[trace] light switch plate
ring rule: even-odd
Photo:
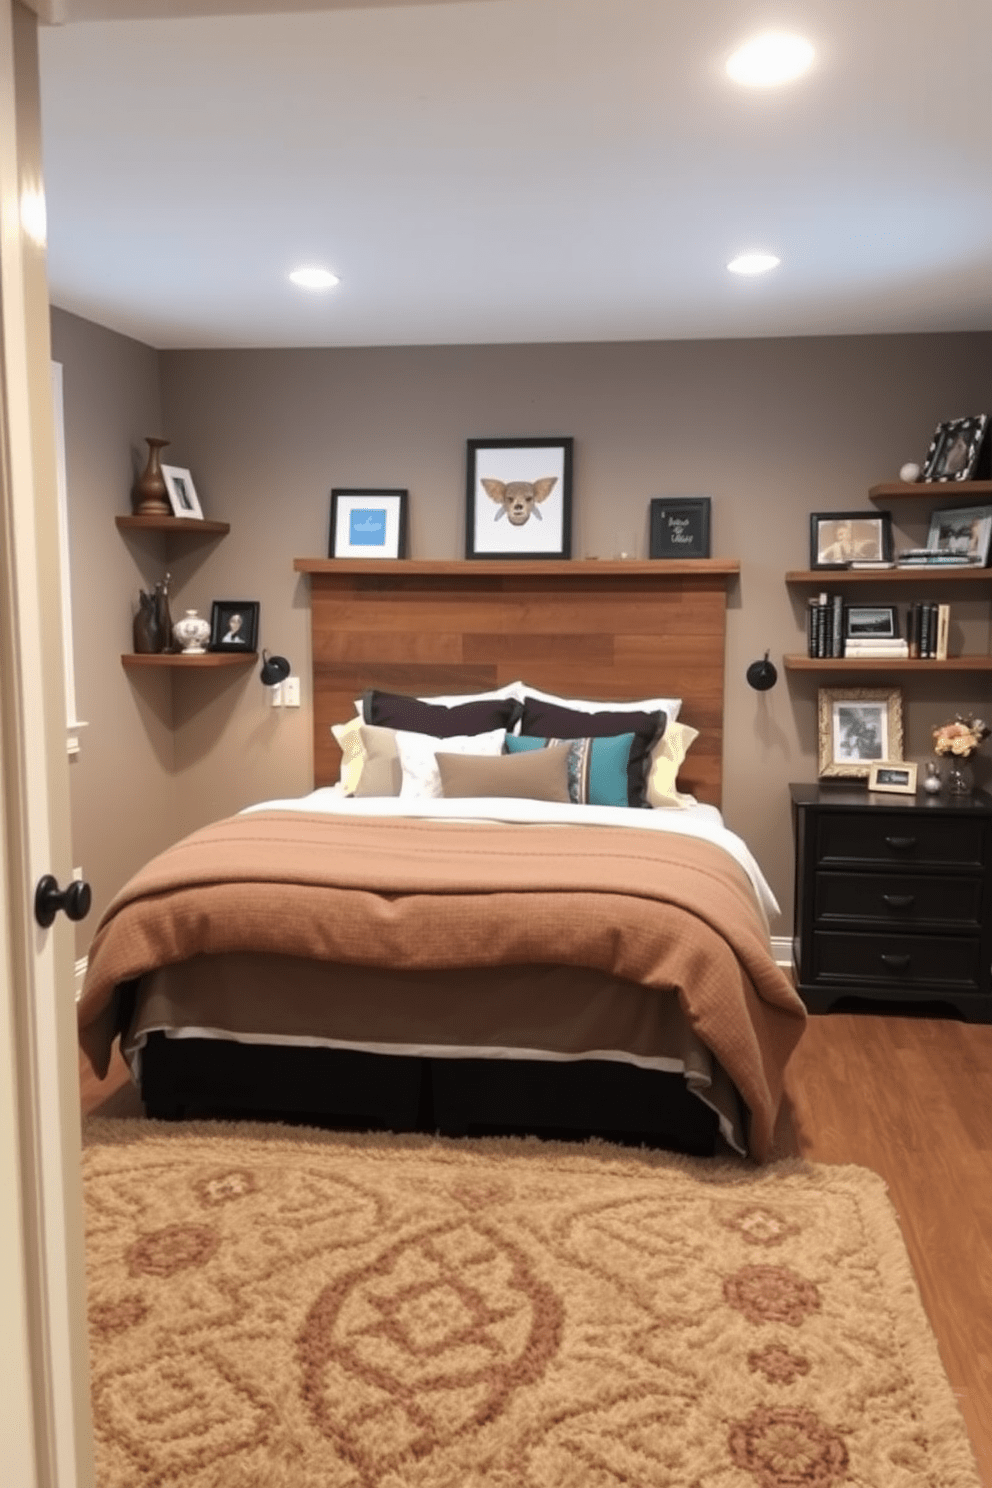
[[[283,702],[284,707],[300,707],[300,677],[291,675],[282,682]]]

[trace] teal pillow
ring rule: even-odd
[[[569,796],[572,803],[628,807],[628,768],[631,750],[637,736],[632,732],[610,737],[571,740],[545,739],[540,737],[507,735],[505,745],[507,753],[519,753],[561,744],[569,744],[568,772]]]

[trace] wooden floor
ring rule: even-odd
[[[887,1182],[946,1368],[970,1432],[984,1487],[992,1488],[992,1027],[940,1020],[857,1013],[814,1018],[790,1066],[781,1148],[819,1162],[859,1164],[877,1171]],[[141,1114],[123,1065],[118,1062],[102,1085],[81,1065],[81,1093],[84,1113],[103,1107],[108,1114]]]

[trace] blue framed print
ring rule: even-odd
[[[397,559],[406,557],[408,491],[397,489],[366,489],[333,488],[331,494],[329,556],[333,558]]]

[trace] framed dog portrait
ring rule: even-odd
[[[252,652],[257,651],[260,608],[260,601],[222,600],[213,602],[211,614],[211,633],[209,650],[221,653]]]
[[[408,492],[404,489],[357,489],[333,488],[331,492],[330,532],[328,553],[330,558],[398,559],[406,557]]]
[[[975,477],[988,423],[988,415],[980,414],[939,423],[928,449],[921,476],[923,482],[948,482],[966,481]]]
[[[571,555],[572,438],[565,437],[511,439],[472,439],[467,442],[466,519],[465,553],[467,558],[518,559],[568,559]]]
[[[901,762],[903,750],[902,695],[899,689],[845,688],[820,688],[818,692],[819,775],[821,779],[867,779],[875,762]]]

